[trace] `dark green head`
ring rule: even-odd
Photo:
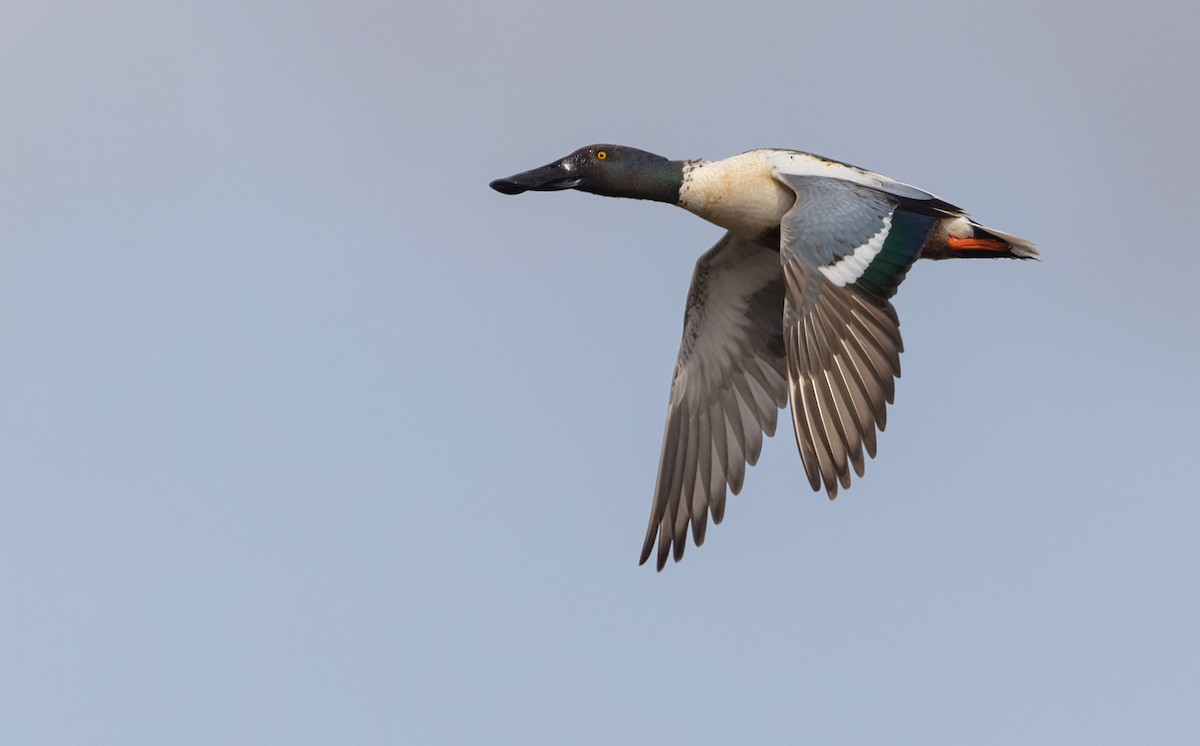
[[[561,159],[545,166],[491,182],[491,188],[506,194],[519,194],[526,191],[550,191],[573,189],[607,196],[635,198],[677,203],[682,182],[683,164],[638,149],[616,145],[592,145],[580,149]]]

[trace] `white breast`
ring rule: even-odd
[[[692,162],[685,170],[684,181],[680,191],[680,206],[709,221],[735,233],[749,237],[756,237],[778,228],[782,217],[791,207],[795,199],[794,193],[772,176],[773,168],[767,159],[765,151],[752,151],[721,160]]]

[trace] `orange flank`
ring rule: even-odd
[[[949,236],[946,241],[947,249],[956,250],[1006,251],[1008,248],[1008,244],[1002,240],[991,238],[964,238]]]

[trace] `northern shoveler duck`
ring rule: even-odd
[[[805,472],[814,491],[824,488],[831,499],[850,484],[851,469],[862,478],[865,453],[876,457],[876,431],[885,429],[886,405],[892,402],[902,346],[897,315],[889,301],[917,258],[993,257],[1034,258],[1039,254],[1031,242],[975,223],[961,209],[915,187],[845,163],[794,150],[759,149],[717,161],[674,160],[620,145],[591,145],[543,167],[493,181],[489,186],[504,194],[572,189],[608,196],[644,199],[676,204],[728,231],[697,262],[687,300],[682,342],[675,368],[653,505],[640,563],[646,563],[658,538],[657,567],[661,571],[671,553],[678,562],[683,555],[689,526],[696,546],[704,542],[708,514],[721,523],[728,488],[736,496],[743,485],[745,466],[756,464],[764,435],[773,436],[778,411],[791,401],[792,423]]]

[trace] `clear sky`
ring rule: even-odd
[[[0,4],[0,742],[16,744],[777,743],[1200,743],[1200,489],[1192,472],[1200,413],[1195,208],[1200,10],[1186,2],[796,3],[666,3],[161,2],[33,2]],[[785,425],[704,545],[661,573],[638,566],[690,270],[722,231],[674,207],[573,193],[500,196],[487,181],[542,164],[592,142],[620,142],[676,158],[717,158],[768,145],[809,150],[909,181],[970,210],[981,222],[1037,241],[1043,262],[921,262],[895,298],[907,345],[895,403],[866,476],[832,503],[809,489]]]

